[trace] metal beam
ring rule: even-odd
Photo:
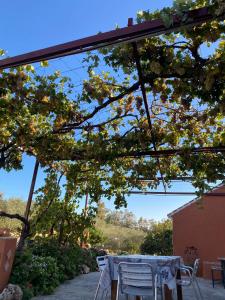
[[[130,151],[119,153],[114,154],[113,158],[128,158],[151,157],[161,157],[182,156],[188,156],[200,153],[213,154],[221,154],[225,155],[225,146],[221,146],[217,147],[202,147],[196,148],[166,149],[154,151],[155,150]],[[94,159],[98,159],[93,155],[88,156],[84,151],[76,152],[74,150],[74,155],[72,152],[71,156],[61,157],[62,156],[55,157],[55,160],[58,161],[69,160],[73,161],[90,159],[90,160]],[[110,160],[109,159],[108,157],[102,158],[106,161]],[[111,153],[109,153],[111,158]]]
[[[180,176],[176,177],[173,177],[168,180],[172,181],[190,181],[194,179],[194,177],[192,176]],[[155,179],[160,181],[166,178],[158,177],[154,178],[146,177],[140,177],[136,180],[146,182],[155,180]]]
[[[0,60],[0,69],[4,69],[37,62],[75,54],[97,49],[111,45],[134,41],[148,37],[154,36],[171,32],[185,26],[193,26],[215,18],[209,11],[210,10],[206,7],[198,9],[192,10],[187,13],[187,20],[184,24],[178,15],[173,15],[173,25],[169,28],[167,28],[161,19],[152,20],[131,26],[113,30],[108,32],[102,33],[84,38],[35,51],[13,57]]]
[[[221,147],[204,147],[185,149],[174,149],[156,150],[158,151],[152,150],[146,150],[140,151],[130,152],[119,154],[115,157],[142,157],[146,156],[157,157],[164,157],[175,156],[182,155],[180,156],[187,155],[188,155],[200,153],[225,153],[225,147],[223,146],[219,146]]]
[[[136,63],[137,71],[140,83],[142,95],[143,97],[145,110],[146,112],[148,123],[151,135],[151,139],[150,142],[152,142],[154,151],[157,151],[156,140],[155,133],[153,127],[149,108],[147,95],[144,81],[143,76],[140,57],[138,50],[138,47],[136,42],[135,42],[133,43],[132,43],[135,61]],[[161,166],[159,157],[156,157],[157,162],[159,167],[160,174],[162,178],[162,182],[164,187],[165,193],[166,191],[166,186],[165,182],[163,178],[163,174]],[[130,18],[128,24],[132,23],[131,22],[131,19]]]
[[[29,215],[31,207],[33,195],[34,194],[34,190],[37,177],[39,165],[39,162],[37,158],[36,160],[33,173],[30,189],[28,198],[26,206],[26,208],[24,216],[27,220],[29,219]]]
[[[155,195],[179,195],[183,196],[190,195],[196,195],[196,193],[192,192],[162,192],[164,191],[160,192],[140,191],[131,191],[127,193],[130,194],[135,194],[150,195],[148,194],[152,195],[150,194]]]
[[[151,195],[163,195],[176,196],[174,195],[181,196],[185,196],[190,195],[188,196],[195,195],[196,197],[196,193],[192,192],[160,192],[138,191],[131,191],[126,194],[134,194]],[[203,196],[216,196],[225,197],[225,193],[213,193],[210,192],[208,193],[203,194]]]

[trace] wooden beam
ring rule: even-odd
[[[0,69],[4,69],[37,62],[75,54],[93,50],[111,45],[139,40],[148,37],[154,36],[171,32],[185,26],[193,26],[216,18],[208,11],[210,10],[206,7],[198,9],[192,10],[187,13],[187,20],[184,24],[178,15],[173,15],[173,24],[171,27],[167,28],[161,19],[143,22],[143,23],[118,29],[103,33],[101,33],[91,36],[73,41],[42,49],[13,57],[0,60]]]

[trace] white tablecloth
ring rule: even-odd
[[[108,263],[105,268],[101,277],[100,284],[100,289],[106,289],[110,290],[111,286],[111,280],[117,280],[118,274],[118,264],[121,262],[143,263],[147,263],[151,265],[155,274],[158,274],[162,284],[166,284],[170,289],[174,289],[176,286],[176,277],[175,279],[176,270],[180,265],[180,261],[181,257],[177,256],[161,256],[139,255],[123,255],[119,256],[108,256]]]

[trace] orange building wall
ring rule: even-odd
[[[198,249],[198,253],[201,260],[200,274],[210,278],[210,262],[218,262],[218,257],[225,257],[225,197],[217,196],[204,196],[202,200],[202,209],[195,202],[174,213],[172,216],[173,220],[173,242],[174,254],[184,257],[185,248],[194,246]],[[213,193],[218,192],[225,193],[225,187],[221,187],[214,190]]]

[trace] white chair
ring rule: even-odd
[[[142,300],[142,296],[152,296],[152,300],[153,299],[157,300],[157,275],[154,275],[153,270],[151,265],[146,263],[135,263],[121,262],[118,266],[118,278],[117,291],[116,300],[119,300],[119,293],[126,295],[127,299],[129,295],[132,296],[140,296]]]
[[[108,263],[108,257],[106,256],[99,256],[97,257],[96,258],[96,259],[99,271],[103,271],[105,267]]]
[[[96,257],[96,259],[99,271],[101,272],[97,288],[95,293],[94,300],[96,300],[98,296],[101,280],[102,276],[103,276],[103,272],[105,268],[108,263],[108,257],[106,256],[100,256]],[[107,296],[108,290],[103,290],[103,292],[101,296],[101,299],[105,299]]]
[[[183,265],[179,268],[181,272],[182,273],[187,276],[185,279],[177,279],[177,285],[186,286],[192,286],[193,288],[194,293],[197,300],[200,298],[202,300],[203,300],[203,298],[197,279],[197,272],[199,267],[200,261],[200,259],[197,259],[196,258],[193,269],[192,267]]]

